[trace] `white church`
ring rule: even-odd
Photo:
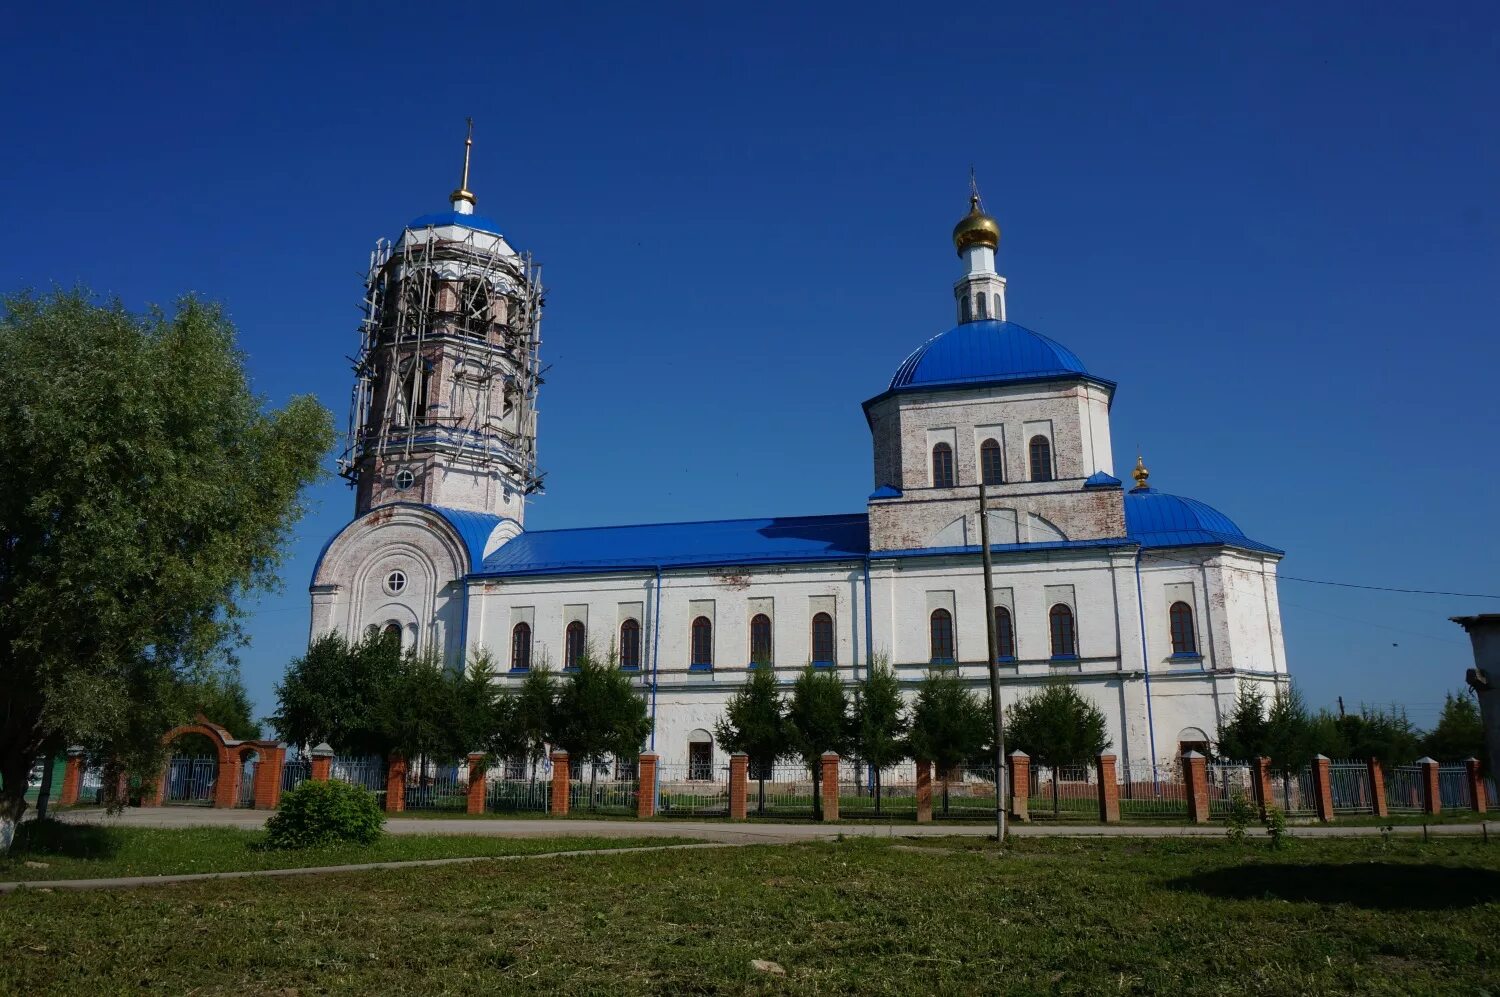
[[[463,180],[447,211],[418,217],[372,253],[343,472],[355,487],[355,517],[322,549],[311,584],[312,634],[398,631],[405,645],[437,648],[455,667],[480,646],[490,651],[508,684],[543,663],[565,670],[587,647],[615,649],[621,667],[636,674],[656,726],[651,745],[665,763],[716,769],[727,760],[710,733],[726,699],[755,667],[771,667],[785,684],[810,663],[853,683],[875,658],[886,658],[909,689],[934,667],[951,668],[982,692],[988,689],[986,613],[993,613],[1003,696],[1008,703],[1061,675],[1103,709],[1122,767],[1169,764],[1182,748],[1210,740],[1242,686],[1288,681],[1275,574],[1282,551],[1250,538],[1210,505],[1150,488],[1139,459],[1127,488],[1114,473],[1109,416],[1116,383],[1090,371],[1066,346],[1008,320],[1005,279],[994,266],[1001,231],[975,195],[952,235],[964,269],[953,290],[957,324],[915,347],[862,405],[872,438],[872,489],[861,512],[535,531],[525,529],[526,500],[538,490],[536,431],[542,291],[537,265],[508,244],[495,221],[476,213],[466,150]],[[994,605],[986,606],[979,535],[980,479],[986,484],[994,583]]]

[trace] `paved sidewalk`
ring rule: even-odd
[[[861,836],[893,837],[992,836],[994,825],[965,823],[862,822],[833,824],[712,820],[620,820],[577,818],[429,818],[405,816],[388,818],[386,829],[393,834],[470,835],[513,837],[688,837],[713,842],[740,844],[791,842]],[[157,808],[131,808],[114,817],[98,809],[64,811],[58,818],[72,822],[141,827],[228,827],[259,830],[269,813],[262,811],[168,806]],[[1195,825],[1100,825],[1057,823],[1010,824],[1010,829],[1016,837],[1048,836],[1071,837],[1224,837],[1223,824]],[[1380,826],[1296,825],[1288,829],[1293,837],[1363,837],[1380,835]],[[1484,834],[1480,823],[1433,824],[1426,829],[1433,836]],[[1424,829],[1418,825],[1395,825],[1395,835],[1421,835]]]

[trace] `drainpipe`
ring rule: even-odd
[[[873,631],[871,597],[870,557],[867,552],[864,558],[863,565],[864,606],[865,626],[865,648],[866,676],[870,676],[873,665]],[[857,670],[854,678],[858,679]]]
[[[462,673],[467,675],[467,655],[469,644],[468,626],[469,612],[469,581],[466,574],[460,581],[461,587],[461,609],[459,663]]]
[[[662,573],[661,566],[657,565],[655,571],[655,580],[653,616],[654,618],[651,657],[651,692],[650,713],[652,724],[650,743],[650,750],[655,752],[657,707],[657,689],[659,682],[659,640],[662,591]]]
[[[1153,768],[1153,782],[1155,782],[1157,759],[1154,731],[1154,719],[1152,707],[1151,690],[1142,583],[1140,569],[1142,549],[1138,548],[1135,560],[1135,573],[1137,585],[1138,607],[1143,670],[1148,718],[1148,729],[1149,743]]]

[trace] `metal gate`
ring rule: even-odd
[[[241,767],[237,806],[244,808],[253,808],[255,804],[255,794],[254,790],[255,776],[258,759],[255,755],[245,759]]]
[[[169,804],[209,806],[213,804],[215,787],[218,775],[218,760],[212,756],[197,757],[175,756],[169,760],[166,781],[166,791],[162,800]]]

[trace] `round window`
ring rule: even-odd
[[[407,579],[403,571],[397,570],[389,573],[385,581],[385,586],[388,593],[393,594],[397,594],[405,589],[407,583]]]
[[[397,471],[394,477],[395,485],[398,490],[407,490],[414,484],[415,476],[411,470],[403,468]]]

